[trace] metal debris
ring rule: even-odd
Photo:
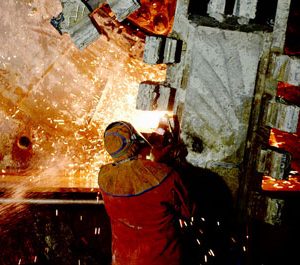
[[[116,19],[120,22],[127,18],[127,17],[135,11],[140,8],[140,4],[135,0],[107,0],[107,2],[109,5],[111,9],[116,16]]]
[[[63,11],[57,17],[53,17],[50,22],[58,31],[60,34],[64,33],[68,33],[72,39],[75,45],[81,50],[85,48],[99,37],[99,33],[93,24],[89,16],[90,11],[84,3],[79,0],[61,0]]]

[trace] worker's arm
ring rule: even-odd
[[[196,205],[191,199],[189,195],[189,193],[186,187],[182,181],[178,173],[174,171],[171,177],[174,179],[173,184],[172,192],[173,198],[173,206],[175,210],[179,215],[179,217],[184,219],[186,220],[190,220],[193,216],[196,210]]]

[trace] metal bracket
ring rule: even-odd
[[[289,173],[290,169],[291,157],[290,153],[279,149],[278,150],[266,149],[262,149],[261,147],[258,154],[256,168],[259,173],[264,173],[262,174],[267,175],[279,180],[286,179],[288,178]]]
[[[274,100],[271,100],[267,103],[266,108],[266,112],[265,110],[263,121],[264,125],[281,130],[282,131],[290,133],[296,133],[299,119],[300,107],[299,107],[295,105],[287,104],[283,102],[279,102]]]
[[[107,0],[107,2],[111,9],[115,15],[117,20],[120,22],[127,18],[127,17],[141,7],[138,1],[136,0]]]
[[[266,196],[257,192],[250,193],[248,208],[248,215],[252,218],[257,219],[269,224],[274,225],[280,225],[282,222],[283,209],[285,205],[285,201],[281,199],[277,199]]]
[[[154,36],[146,36],[144,56],[144,62],[150,64],[158,64],[163,63],[168,64],[179,63],[181,55],[183,41],[171,38],[166,38]]]
[[[165,85],[158,83],[147,81],[146,82],[142,82],[139,86],[138,94],[136,102],[136,109],[145,110],[149,110],[151,111],[156,110],[165,111],[169,111],[173,110],[174,103],[176,90]]]

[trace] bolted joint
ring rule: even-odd
[[[282,225],[284,206],[285,208],[285,201],[281,199],[272,198],[265,195],[261,194],[258,192],[251,192],[250,194],[247,212],[248,212],[248,214],[251,218],[259,220],[272,225]]]
[[[176,91],[175,89],[162,84],[148,81],[144,82],[142,82],[139,86],[137,98],[136,103],[136,109],[152,111],[156,110],[163,111],[172,111],[174,106],[175,97]]]
[[[182,41],[177,39],[160,37],[154,36],[146,36],[144,55],[143,59],[145,63],[152,64],[158,64],[163,63],[167,64],[178,63],[180,62],[181,53],[182,49]]]
[[[272,73],[273,77],[275,80],[285,82],[291,84],[291,85],[300,86],[300,59],[296,58],[293,58],[285,55],[281,55],[276,57],[274,68]]]
[[[258,152],[257,162],[256,167],[257,172],[262,173],[265,175],[271,176],[273,178],[280,180],[287,179],[290,171],[291,158],[291,154],[289,152],[275,148],[274,149],[263,149],[261,148]]]
[[[297,131],[298,122],[299,118],[300,107],[299,107],[295,105],[287,104],[284,102],[280,102],[273,100],[271,100],[267,103],[266,108],[266,112],[265,110],[263,121],[264,125],[269,127],[278,129],[285,132],[292,133],[296,133]]]

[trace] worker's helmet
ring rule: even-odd
[[[149,144],[144,137],[141,136],[130,123],[123,121],[117,121],[109,124],[105,130],[104,135],[104,146],[106,150],[114,160],[118,161],[137,155],[141,146]]]

